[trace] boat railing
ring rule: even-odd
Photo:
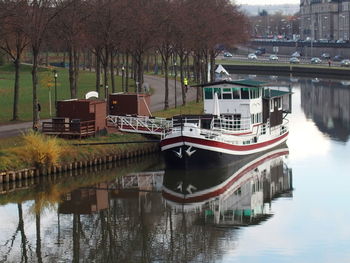
[[[214,118],[212,124],[211,129],[214,130],[219,130],[234,131],[239,132],[248,131],[252,131],[251,118],[230,119],[224,118]]]

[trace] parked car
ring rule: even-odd
[[[227,57],[233,57],[233,55],[229,52],[224,52],[224,55],[222,56]]]
[[[341,61],[341,66],[344,67],[350,67],[350,60],[349,59],[345,59]]]
[[[341,44],[347,43],[347,41],[342,39],[340,39],[336,41],[336,43]]]
[[[321,56],[321,58],[326,59],[330,59],[331,57],[329,53],[323,53]]]
[[[279,59],[277,55],[270,55],[269,58],[270,61],[278,61],[278,59]]]
[[[311,63],[312,64],[318,64],[322,63],[322,60],[321,59],[317,57],[313,57],[313,59],[312,57],[310,61]]]
[[[344,58],[340,55],[336,55],[335,57],[334,55],[333,61],[342,61]]]
[[[329,43],[329,40],[327,39],[319,39],[318,42],[321,43]]]
[[[257,60],[257,56],[253,53],[249,53],[251,54],[248,54],[248,59],[253,60]]]
[[[294,57],[290,58],[289,62],[292,64],[299,64],[300,62],[300,61],[297,57]]]
[[[295,57],[299,57],[302,55],[297,51],[295,52],[290,56]]]
[[[260,54],[265,54],[266,53],[266,49],[262,47],[258,47],[257,50],[258,50],[262,53]]]
[[[258,56],[263,54],[261,50],[257,50],[253,53]]]

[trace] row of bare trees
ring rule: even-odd
[[[20,88],[19,84],[21,60],[25,52],[30,52],[32,56],[33,114],[33,127],[38,125],[38,102],[37,95],[39,56],[45,51],[64,52],[68,54],[69,64],[69,81],[71,98],[77,98],[80,65],[82,60],[89,61],[96,73],[96,91],[101,92],[100,87],[111,86],[111,91],[115,91],[115,77],[122,65],[128,79],[130,69],[137,85],[136,91],[140,90],[143,80],[145,58],[154,53],[155,59],[159,53],[162,62],[163,72],[165,76],[165,88],[164,109],[169,107],[168,73],[171,61],[177,61],[182,85],[182,103],[186,104],[186,95],[183,83],[188,62],[192,60],[195,81],[208,81],[207,74],[214,75],[215,56],[224,48],[230,48],[241,42],[245,41],[247,37],[248,27],[245,16],[228,0],[88,0],[0,0],[0,48],[12,58],[15,68],[13,120],[18,119],[18,101]],[[211,72],[208,72],[207,64],[211,64]]]

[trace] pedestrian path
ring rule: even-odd
[[[164,78],[159,76],[153,75],[144,75],[144,82],[147,83],[153,89],[153,93],[151,97],[151,111],[154,112],[159,111],[164,109],[165,86],[165,82]],[[8,124],[0,125],[0,138],[4,138],[9,137],[16,136],[32,127],[32,122],[22,122],[24,123]],[[170,108],[175,106],[175,80],[169,80],[169,106]],[[182,105],[181,84],[178,80],[176,84],[177,85],[176,89],[177,99],[177,105]],[[196,91],[189,89],[187,96],[187,101],[191,101],[195,100],[196,96]]]

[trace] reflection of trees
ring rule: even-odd
[[[28,241],[25,232],[24,227],[23,212],[22,203],[18,203],[20,204],[17,204],[18,212],[18,225],[14,233],[9,240],[5,241],[3,247],[8,249],[7,250],[2,256],[4,258],[2,259],[5,263],[7,261],[8,257],[12,250],[14,246],[15,242],[18,232],[20,232],[21,238],[21,254],[20,259],[21,257],[21,262],[28,262],[28,252],[31,252],[31,248],[27,245]]]

